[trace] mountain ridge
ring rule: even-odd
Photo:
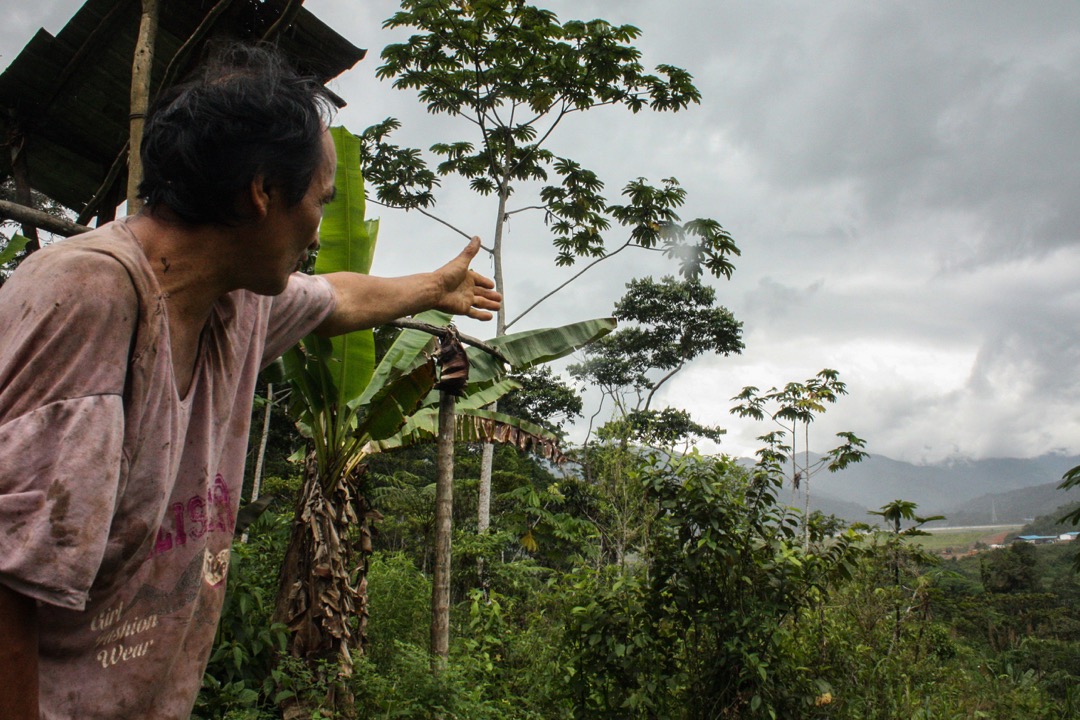
[[[991,458],[979,460],[952,459],[938,463],[918,465],[876,454],[835,474],[820,470],[810,479],[811,508],[852,521],[868,521],[867,513],[897,499],[916,502],[920,516],[946,515],[948,524],[985,524],[993,520],[1011,523],[1054,512],[1059,506],[1080,500],[1080,488],[1068,492],[1057,489],[1063,473],[1080,464],[1080,457],[1053,453],[1031,458]],[[792,497],[792,504],[802,508],[803,495]],[[822,457],[811,452],[811,462]]]

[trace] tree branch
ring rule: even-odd
[[[441,337],[451,332],[449,328],[408,319],[398,319],[385,324],[386,325],[403,329],[409,329],[424,332]],[[507,365],[513,364],[497,349],[478,339],[458,332],[457,336],[462,342],[473,346],[494,357]]]
[[[442,224],[466,238],[468,240],[472,240],[472,236],[443,219],[421,207],[409,208],[393,205],[386,203],[374,198],[368,197],[367,202],[391,209],[400,209],[406,211],[415,210],[428,217]],[[481,244],[481,248],[490,254],[493,254],[493,249]]]
[[[660,387],[662,385],[668,380],[685,367],[685,361],[682,361],[679,365],[666,375],[658,382],[654,384],[646,399],[644,406],[644,410],[648,410],[654,395]]]
[[[503,217],[509,217],[515,214],[530,210],[540,210],[549,211],[547,206],[528,206],[520,208],[514,210],[505,212]]]
[[[632,241],[628,240],[625,244],[613,252],[598,258],[560,285],[540,298],[505,326],[507,329],[542,303],[571,283],[597,264],[616,255],[632,245]]]

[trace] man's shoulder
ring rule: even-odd
[[[121,268],[139,265],[141,250],[121,221],[116,221],[86,233],[49,244],[27,258],[24,264],[30,266],[45,264],[52,268],[86,266],[106,272],[114,272],[117,265]]]
[[[16,271],[9,282],[26,294],[61,294],[76,296],[83,302],[91,305],[121,298],[125,300],[134,299],[135,293],[143,283],[139,281],[144,275],[145,259],[140,257],[141,250],[116,222],[85,234],[53,243],[30,255]]]

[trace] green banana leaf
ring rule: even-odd
[[[558,448],[559,438],[549,430],[525,420],[496,412],[479,409],[457,409],[454,442],[495,442],[514,445],[520,449],[536,452],[551,460],[560,461],[564,458]],[[423,408],[414,413],[399,433],[380,441],[370,443],[372,450],[385,451],[433,440],[438,435],[439,413],[438,408]]]
[[[456,407],[483,407],[496,401],[511,390],[518,389],[521,385],[516,381],[505,377],[497,380],[490,380],[480,383],[469,383],[464,390],[462,395],[457,397]],[[442,393],[437,389],[433,389],[422,403],[422,407],[437,407]],[[511,383],[503,388],[502,383]]]
[[[536,329],[499,337],[485,342],[500,351],[507,359],[514,370],[522,370],[563,357],[611,332],[616,326],[615,318],[600,318],[554,328]],[[470,383],[480,383],[502,377],[506,372],[499,360],[476,348],[467,349],[470,365]]]
[[[11,238],[0,253],[0,265],[6,264],[15,258],[17,254],[23,250],[29,241],[26,237],[16,233]]]
[[[437,338],[429,333],[416,330],[403,330],[397,337],[376,368],[364,392],[351,404],[357,407],[379,401],[381,396],[397,377],[408,374],[434,354],[437,344]],[[450,315],[437,311],[429,311],[415,316],[415,320],[437,326],[446,326],[452,320]]]
[[[378,221],[365,221],[365,196],[360,159],[360,140],[342,126],[329,129],[336,147],[338,161],[335,179],[336,197],[325,208],[320,230],[320,250],[316,258],[315,269],[316,274],[346,271],[367,274],[370,270],[375,249],[378,226]],[[369,384],[375,365],[374,335],[370,329],[331,338],[331,353],[326,359],[337,390],[335,397],[341,408],[359,396]]]
[[[367,412],[355,431],[354,436],[367,436],[374,441],[382,440],[398,433],[420,406],[425,396],[430,392],[436,381],[435,365],[432,360],[420,365],[409,373],[400,376],[383,388],[383,392],[366,408]]]

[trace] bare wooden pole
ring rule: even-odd
[[[26,136],[20,131],[16,130],[10,143],[11,151],[11,165],[15,188],[15,197],[17,203],[28,208],[32,206],[32,197],[26,153]],[[37,231],[37,224],[30,215],[22,218],[17,218],[22,224],[22,233],[29,241],[26,247],[26,253],[28,254],[40,248],[40,243]]]
[[[133,59],[130,101],[130,114],[127,201],[129,215],[137,213],[142,208],[142,201],[137,197],[138,189],[143,174],[141,160],[141,142],[150,93],[151,74],[158,23],[158,0],[142,0],[142,11],[139,32]]]
[[[260,496],[262,476],[269,434],[272,409],[274,398],[273,383],[267,383],[267,394],[259,447],[255,464],[250,502],[254,503]],[[245,529],[241,537],[241,543],[248,543],[248,533]]]
[[[456,397],[444,390],[440,395],[439,428],[437,443],[436,505],[435,528],[435,555],[432,596],[431,645],[433,668],[437,670],[445,664],[449,653],[449,623],[453,481],[453,465]]]

